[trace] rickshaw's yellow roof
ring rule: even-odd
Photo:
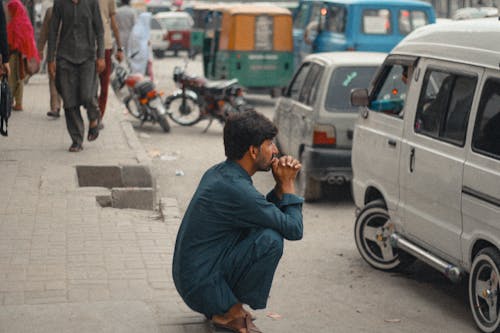
[[[279,15],[291,15],[291,13],[288,9],[281,7],[273,5],[249,5],[244,4],[240,5],[234,5],[221,9],[225,12],[231,15],[242,14],[258,14]]]

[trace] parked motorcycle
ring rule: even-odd
[[[155,84],[151,81],[147,79],[141,74],[131,74],[128,68],[121,63],[113,62],[113,72],[111,80],[111,84],[114,91],[117,96],[125,105],[129,113],[136,118],[141,120],[141,127],[147,121],[157,122],[165,133],[170,131],[170,125],[167,119],[167,112],[161,100],[161,94],[156,88]]]
[[[215,118],[223,124],[228,116],[232,113],[245,111],[251,108],[244,99],[243,94],[243,89],[238,83],[237,79],[221,81],[211,81],[199,76],[193,76],[186,73],[186,70],[176,65],[173,74],[173,79],[179,89],[165,99],[165,106],[171,119],[178,124],[184,126],[190,126],[196,124],[202,120],[208,119],[209,123],[203,132],[206,132]]]

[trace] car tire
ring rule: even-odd
[[[296,190],[296,194],[303,197],[306,202],[313,202],[319,200],[322,196],[322,186],[321,182],[314,179],[308,175],[307,170],[307,163],[304,161],[302,161],[302,167],[296,177],[295,184]]]
[[[385,203],[381,200],[376,200],[365,205],[356,218],[354,232],[356,246],[362,258],[374,268],[385,271],[391,271],[401,269],[412,263],[415,259],[410,255],[391,246],[390,237],[393,231],[393,226]]]
[[[128,112],[134,117],[138,119],[142,119],[143,112],[141,112],[141,107],[139,101],[131,95],[129,95],[124,99],[124,103],[126,107]]]
[[[499,301],[499,296],[500,287],[499,283],[500,275],[500,252],[495,248],[489,247],[482,250],[474,257],[469,277],[469,285],[468,290],[470,307],[476,324],[482,332],[497,332],[500,324]]]
[[[160,59],[165,57],[165,51],[161,50],[153,50],[153,53],[156,58],[160,58]]]

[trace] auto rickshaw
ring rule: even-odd
[[[292,15],[288,9],[273,5],[234,5],[225,7],[211,13],[211,17],[207,21],[205,36],[204,55],[204,62],[205,76],[211,79],[226,79],[237,78],[242,86],[253,92],[269,91],[273,97],[279,95],[283,87],[287,86],[293,74],[293,56]]]

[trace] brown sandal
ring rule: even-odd
[[[95,126],[91,127],[89,123],[88,135],[87,137],[88,141],[93,141],[97,139],[99,135],[99,120],[97,120],[97,122]]]
[[[262,331],[254,324],[253,324],[251,316],[247,315],[244,317],[240,317],[233,320],[225,324],[219,323],[217,323],[212,320],[213,325],[216,327],[226,329],[236,333],[241,333],[241,329],[245,329],[247,333],[262,333]]]
[[[74,143],[70,146],[69,151],[70,152],[79,152],[83,150],[83,146],[80,144]]]

